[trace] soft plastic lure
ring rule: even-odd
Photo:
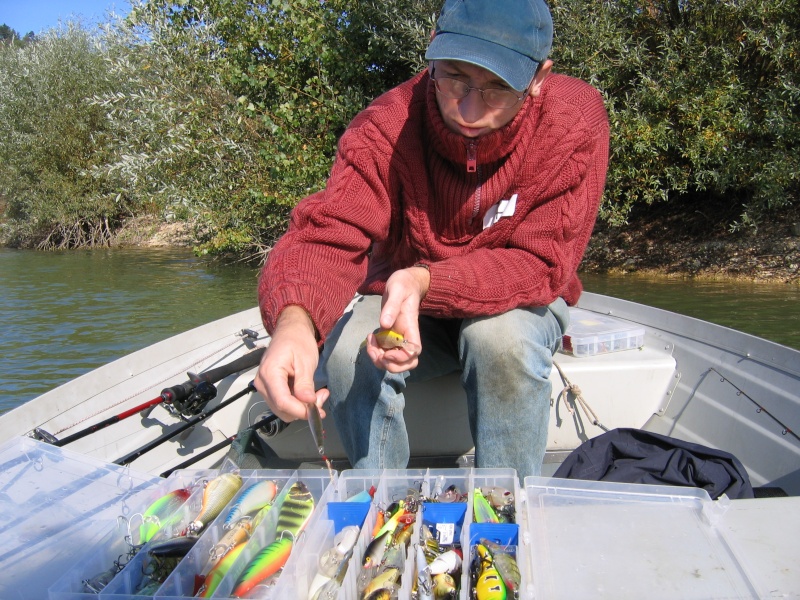
[[[233,597],[243,597],[250,593],[255,587],[282,569],[289,557],[294,543],[290,537],[286,536],[275,541],[267,546],[258,553],[245,568],[234,586]]]
[[[500,522],[495,511],[489,502],[478,487],[474,489],[473,498],[474,520],[477,523],[498,523]]]
[[[270,480],[265,480],[253,484],[247,487],[239,496],[230,509],[224,521],[223,528],[227,530],[232,528],[236,524],[238,520],[247,515],[260,510],[273,502],[277,492],[277,486],[275,482]]]
[[[303,529],[308,521],[314,509],[315,504],[314,499],[307,487],[303,482],[298,481],[292,485],[280,508],[277,524],[276,535],[281,537],[284,532],[291,534],[291,538],[296,538]]]
[[[241,476],[235,472],[224,473],[210,481],[206,485],[203,496],[201,511],[188,527],[190,533],[195,534],[199,533],[205,526],[216,518],[235,495],[243,484]]]
[[[177,510],[191,496],[191,491],[187,489],[181,488],[170,492],[162,496],[151,504],[142,515],[142,523],[139,528],[139,544],[143,545],[150,541],[160,528],[168,523],[169,517],[173,515]]]
[[[242,542],[233,548],[218,561],[206,575],[203,583],[194,597],[207,598],[211,597],[224,577],[246,546],[246,542]]]

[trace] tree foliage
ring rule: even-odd
[[[10,243],[48,248],[59,248],[106,243],[123,209],[115,203],[115,195],[100,182],[93,180],[86,171],[103,158],[94,151],[105,127],[104,112],[85,103],[86,96],[108,89],[102,50],[94,36],[79,27],[71,26],[49,32],[24,46],[0,45],[0,197],[6,205]]]
[[[442,0],[148,0],[135,0],[129,17],[92,34],[74,26],[17,44],[0,44],[0,202],[5,201],[6,228],[17,242],[53,247],[103,242],[124,215],[146,213],[196,222],[200,252],[261,253],[284,231],[289,212],[301,198],[323,186],[341,133],[353,116],[379,94],[424,68],[424,52]],[[610,0],[587,5],[576,0],[551,0],[556,34],[553,50],[555,69],[590,81],[604,93],[612,125],[612,156],[601,218],[622,224],[633,207],[684,197],[725,197],[744,208],[734,228],[756,221],[762,213],[797,201],[800,112],[798,14],[787,0]]]
[[[797,146],[800,133],[800,16],[793,2],[782,0],[625,0],[595,3],[593,11],[577,0],[554,0],[552,6],[557,34],[553,50],[557,68],[592,82],[604,93],[611,121],[612,153],[607,189],[601,215],[612,222],[621,223],[635,204],[669,200],[679,195],[690,195],[701,203],[703,198],[722,197],[744,209],[734,228],[756,221],[765,212],[796,202],[800,188],[800,153]]]

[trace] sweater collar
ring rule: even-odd
[[[449,130],[445,124],[438,107],[434,82],[428,77],[427,88],[427,120],[429,127],[431,142],[435,151],[442,156],[452,162],[467,167],[471,161],[475,161],[479,164],[498,161],[511,153],[516,145],[515,141],[520,135],[526,118],[531,111],[534,103],[530,97],[526,98],[522,107],[513,120],[500,129],[480,138],[473,140],[468,139]]]

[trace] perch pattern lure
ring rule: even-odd
[[[259,551],[245,568],[234,586],[233,597],[243,597],[247,595],[257,586],[262,584],[282,569],[288,559],[293,547],[294,541],[304,528],[313,512],[315,504],[313,496],[304,483],[298,481],[292,485],[282,503],[278,516],[275,541]]]

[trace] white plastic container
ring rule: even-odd
[[[0,446],[0,533],[2,540],[0,555],[0,598],[31,599],[47,598],[47,589],[82,556],[84,552],[112,529],[118,516],[130,514],[130,499],[164,481],[154,476],[140,473],[25,437],[18,437]]]
[[[644,345],[645,328],[608,316],[577,308],[570,308],[570,323],[563,337],[563,352],[578,357],[583,357],[640,348]]]
[[[525,594],[540,599],[553,600],[583,598],[603,599],[696,600],[754,598],[754,592],[741,565],[733,555],[719,525],[724,517],[725,505],[712,501],[704,489],[527,477],[525,483],[530,547],[531,589]]]

